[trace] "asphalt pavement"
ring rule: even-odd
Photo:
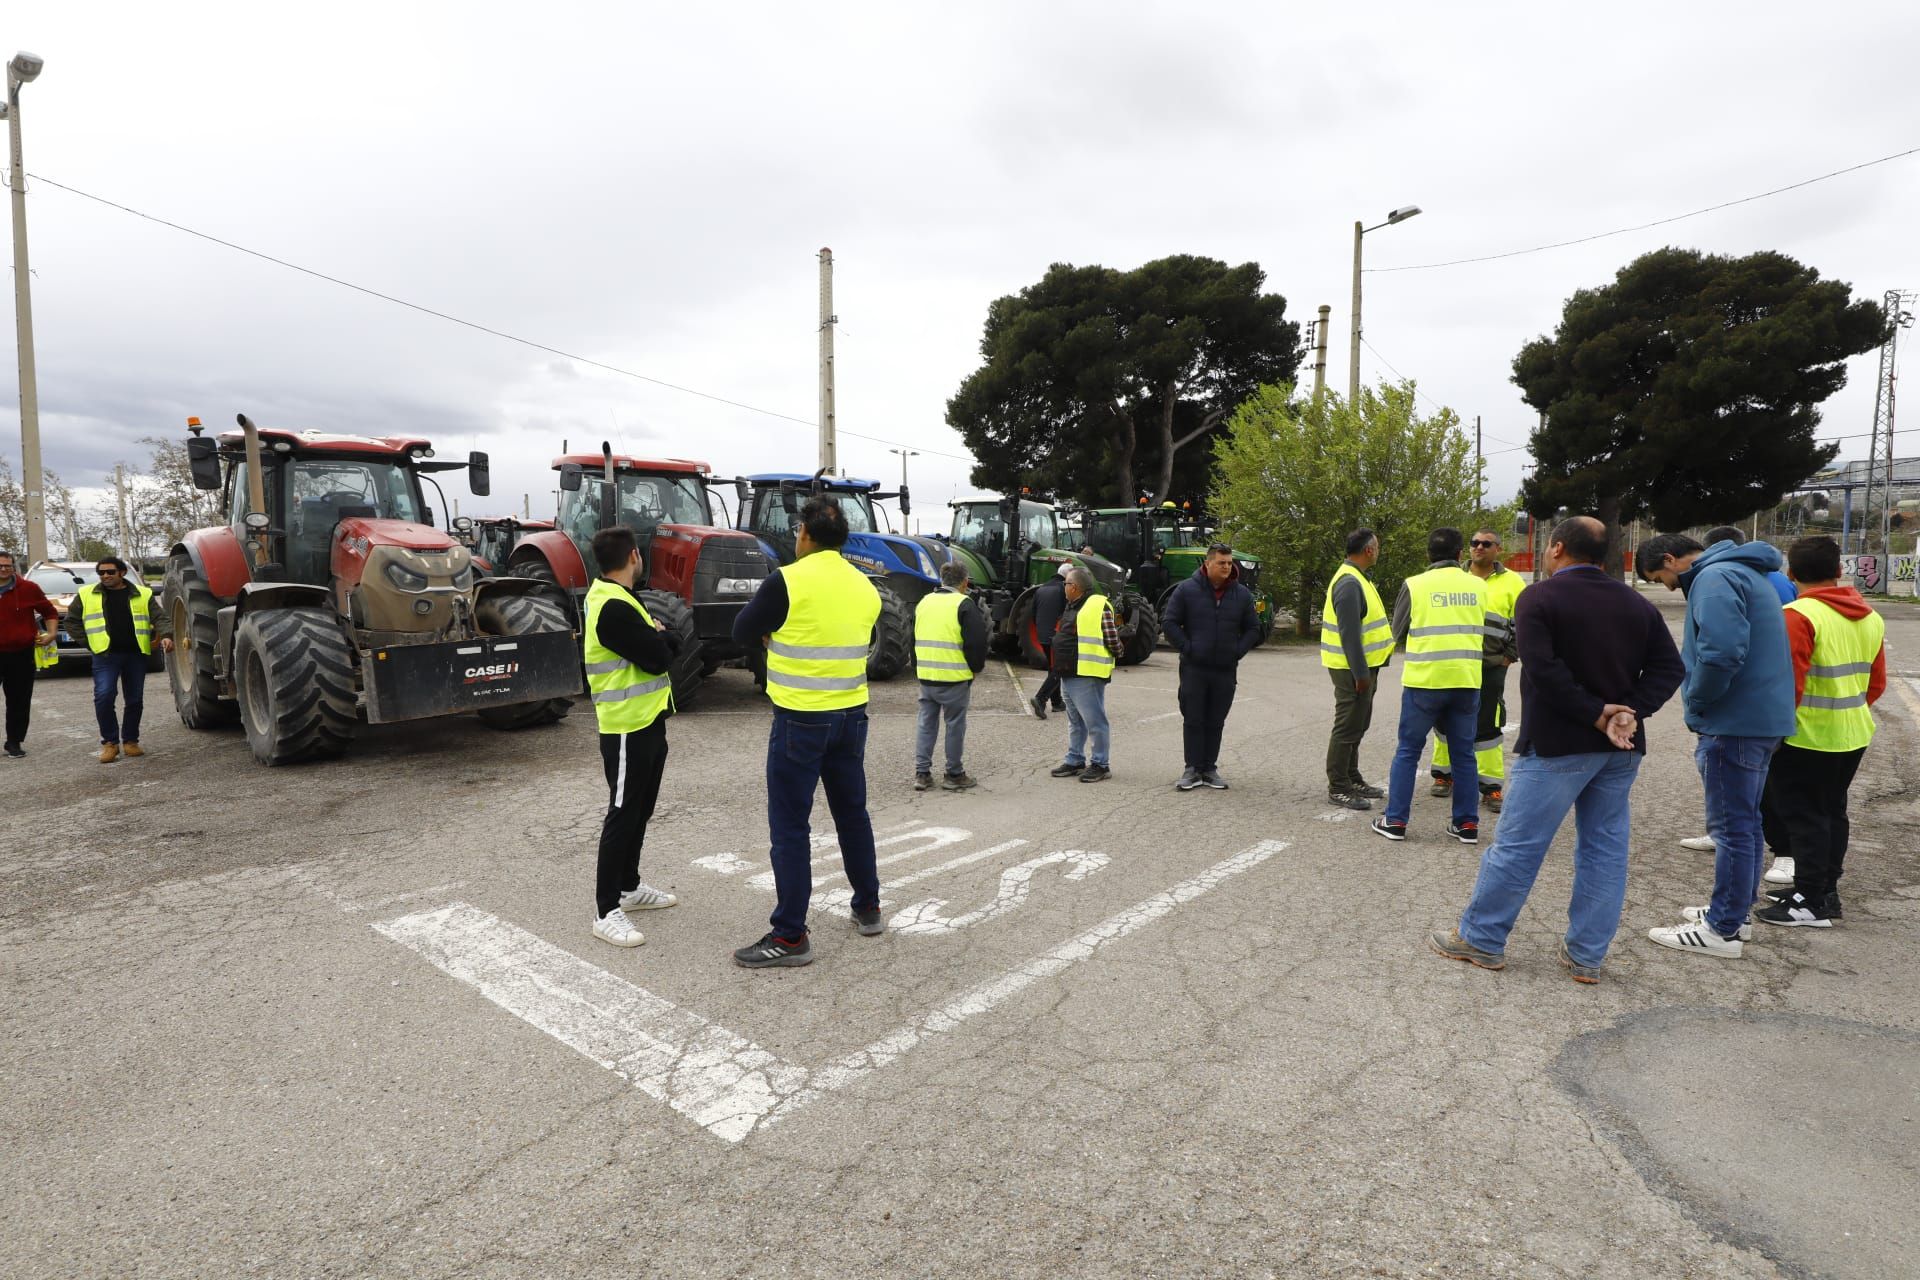
[[[1909,1277],[1920,1273],[1920,868],[1908,771],[1920,707],[1920,620],[1890,609],[1893,685],[1858,783],[1842,927],[1761,931],[1739,962],[1664,952],[1643,935],[1707,895],[1712,860],[1676,844],[1703,829],[1690,740],[1674,707],[1650,720],[1653,749],[1636,789],[1629,906],[1602,984],[1577,986],[1553,958],[1571,876],[1563,834],[1497,974],[1433,957],[1423,938],[1458,917],[1480,852],[1444,838],[1445,805],[1420,793],[1404,845],[1325,805],[1321,766],[1332,698],[1311,647],[1268,647],[1248,657],[1221,760],[1232,790],[1175,793],[1181,745],[1170,652],[1121,673],[1110,691],[1115,778],[1095,785],[1053,779],[1067,722],[1026,715],[1018,676],[996,660],[978,682],[967,743],[974,793],[912,792],[913,683],[876,685],[868,766],[890,933],[854,934],[824,804],[816,812],[815,964],[748,973],[727,955],[766,929],[765,706],[744,671],[721,671],[671,728],[667,777],[642,869],[682,903],[637,917],[648,944],[620,951],[590,937],[593,846],[605,790],[587,708],[552,727],[507,735],[465,719],[367,730],[345,760],[273,771],[254,765],[238,732],[188,733],[151,682],[147,758],[98,766],[86,679],[42,681],[26,760],[0,763],[10,796],[0,854],[4,1039],[0,1053],[0,1276],[1142,1276]],[[1389,674],[1362,762],[1383,782],[1400,692]]]

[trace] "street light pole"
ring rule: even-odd
[[[913,456],[918,456],[918,451],[889,447],[888,452],[899,455],[901,460],[901,487],[903,491],[907,489],[908,479],[908,468],[907,459]]]
[[[44,64],[40,57],[23,51],[16,54],[7,65],[7,97],[4,111],[9,124],[11,205],[22,449],[22,486],[24,491],[28,563],[46,559],[47,550],[30,293],[30,277],[26,231],[25,186],[20,115],[20,88],[38,77]]]
[[[1354,223],[1353,269],[1350,327],[1350,359],[1348,403],[1357,404],[1360,382],[1360,353],[1362,338],[1361,316],[1362,310],[1362,273],[1363,237],[1368,232],[1404,221],[1422,212],[1419,206],[1404,206],[1390,212],[1385,222],[1366,228],[1359,220]]]

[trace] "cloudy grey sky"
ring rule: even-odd
[[[943,403],[974,365],[986,305],[1061,261],[1126,267],[1177,251],[1259,262],[1297,320],[1334,305],[1333,383],[1344,383],[1352,221],[1415,202],[1424,216],[1367,237],[1369,265],[1398,266],[1522,248],[1681,213],[1920,145],[1908,87],[1920,7],[1901,3],[1368,4],[978,3],[963,5],[498,3],[143,4],[13,0],[0,23],[0,44],[41,54],[47,70],[24,94],[27,170],[211,234],[561,349],[811,421],[816,408],[816,249],[835,249],[841,428],[923,450],[911,472],[929,528],[969,468]],[[709,460],[722,471],[813,468],[812,429],[616,376],[355,294],[38,184],[28,195],[46,461],[74,484],[93,484],[145,434],[180,434],[185,417],[433,435],[442,450],[490,449],[496,496],[462,511],[505,510],[530,490],[538,513],[561,438]],[[1484,419],[1496,495],[1519,481],[1527,414],[1506,376],[1516,349],[1553,325],[1565,296],[1663,243],[1734,253],[1778,248],[1869,294],[1920,286],[1920,155],[1670,227],[1490,264],[1367,276],[1365,376],[1407,373],[1433,401]],[[1826,436],[1863,434],[1872,421],[1873,356],[1827,406]],[[854,473],[898,477],[886,444],[843,436],[841,460]],[[18,429],[4,428],[0,450],[18,467]],[[15,403],[15,372],[7,360],[0,395]]]

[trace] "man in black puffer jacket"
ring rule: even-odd
[[[1225,722],[1235,695],[1238,662],[1259,642],[1258,620],[1253,595],[1242,583],[1231,547],[1223,543],[1213,543],[1200,569],[1174,589],[1161,620],[1162,630],[1180,654],[1179,706],[1183,719],[1185,770],[1175,786],[1185,792],[1200,786],[1226,790],[1227,784],[1218,771],[1218,756]]]

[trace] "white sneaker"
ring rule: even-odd
[[[1683,839],[1679,841],[1681,847],[1692,851],[1712,853],[1717,849],[1714,839],[1710,836],[1698,836]]]
[[[1704,924],[1708,906],[1690,906],[1682,909],[1682,917],[1693,924]],[[1748,921],[1742,923],[1738,932],[1738,938],[1742,941],[1751,940],[1752,936],[1751,916]]]
[[[592,927],[593,935],[610,944],[621,947],[634,947],[644,944],[644,935],[632,923],[621,908],[616,907],[605,916],[595,921]]]
[[[677,905],[677,895],[651,887],[643,882],[621,897],[619,905],[622,910],[627,911],[659,909]]]
[[[1763,875],[1764,882],[1783,885],[1795,883],[1795,860],[1791,857],[1776,857],[1771,866]]]
[[[1740,938],[1728,939],[1721,938],[1703,923],[1689,923],[1680,925],[1659,927],[1648,930],[1648,938],[1657,944],[1677,950],[1736,959],[1742,955],[1743,943]]]

